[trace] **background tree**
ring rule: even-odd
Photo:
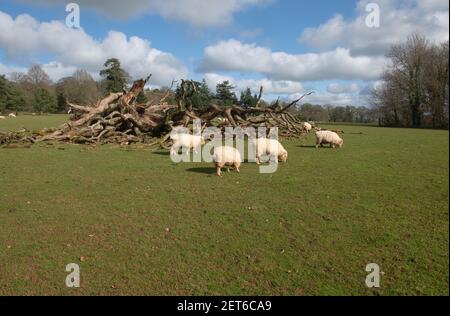
[[[67,100],[63,93],[58,93],[57,91],[56,98],[56,103],[57,103],[56,107],[56,111],[60,113],[65,112],[68,110],[69,106],[67,102]]]
[[[175,91],[175,94],[177,102],[183,98],[184,98],[187,105],[191,105],[195,109],[201,109],[208,106],[212,98],[210,90],[205,80],[201,81],[203,82],[193,81],[191,85],[185,85],[185,91],[183,91],[181,85],[178,85]],[[192,90],[195,89],[195,92]]]
[[[255,93],[255,95],[253,95],[250,88],[246,88],[243,92],[242,90],[240,96],[239,104],[244,107],[255,107],[258,101],[258,97]]]
[[[17,85],[9,81],[3,74],[0,78],[0,112],[7,110],[15,112],[22,110],[25,104],[25,98],[22,92]]]
[[[229,106],[237,103],[237,99],[236,95],[233,91],[236,87],[230,84],[231,83],[227,80],[226,80],[221,83],[217,84],[216,89],[216,99],[218,100],[219,104],[225,106]]]
[[[95,103],[101,96],[101,93],[97,83],[87,71],[83,70],[76,70],[72,76],[60,79],[56,85],[56,92],[58,100],[62,102],[62,98],[66,99],[67,101],[81,105],[87,105]]]
[[[330,120],[329,119],[328,113],[327,109],[319,105],[314,105],[310,103],[306,103],[302,105],[301,104],[299,111],[298,111],[301,118],[305,121],[321,121],[321,122]]]
[[[47,89],[41,88],[35,92],[35,97],[34,108],[37,112],[42,113],[47,112],[52,113],[56,112],[57,108],[57,104],[55,96],[48,91]]]
[[[106,94],[109,93],[121,92],[126,88],[130,80],[130,76],[126,71],[121,68],[121,65],[119,60],[115,58],[112,58],[107,60],[104,64],[105,69],[100,71],[100,76],[104,78],[102,85],[104,90]]]
[[[23,94],[26,105],[22,107],[22,110],[35,110],[41,106],[35,103],[43,101],[41,99],[37,100],[36,97],[43,94],[42,90],[46,90],[48,95],[51,95],[56,100],[55,91],[53,83],[47,73],[43,69],[40,65],[34,65],[25,73],[15,73],[11,75],[12,80]],[[56,111],[56,106],[49,108],[53,110],[51,111]],[[42,112],[46,109],[42,109],[42,111],[40,110],[37,112]]]
[[[29,86],[29,90],[33,93],[34,93],[41,89],[45,89],[49,92],[53,83],[48,75],[42,68],[40,65],[33,65],[28,71],[26,75],[26,76],[22,77]]]
[[[391,60],[390,66],[385,72],[382,77],[384,84],[372,92],[372,101],[377,107],[381,116],[379,121],[385,125],[392,125],[408,127],[423,127],[421,126],[448,128],[449,121],[448,116],[448,94],[449,86],[448,41],[439,45],[430,42],[423,36],[414,34],[404,43],[393,45],[386,56]]]
[[[430,56],[426,61],[426,70],[424,78],[425,94],[425,111],[429,113],[430,121],[428,123],[432,128],[443,127],[448,127],[449,117],[449,83],[449,43],[447,42],[440,45],[435,45],[431,47],[429,52]]]

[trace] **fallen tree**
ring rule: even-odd
[[[166,147],[170,145],[169,133],[176,126],[188,127],[195,119],[200,119],[205,126],[216,126],[223,129],[228,126],[233,127],[264,127],[269,128],[278,127],[281,136],[299,136],[303,133],[301,122],[287,111],[312,92],[306,94],[286,105],[281,105],[279,99],[273,106],[261,107],[261,100],[263,90],[262,86],[255,107],[243,107],[236,105],[223,107],[212,103],[203,109],[194,109],[190,101],[190,97],[197,92],[194,81],[180,80],[181,95],[176,104],[171,105],[166,102],[171,90],[170,88],[164,97],[156,104],[152,101],[142,104],[136,103],[136,98],[144,88],[151,76],[144,79],[135,81],[131,89],[127,92],[112,93],[92,106],[82,106],[68,102],[72,113],[70,121],[55,129],[46,129],[33,133],[23,130],[18,132],[0,133],[0,144],[47,142],[56,141],[83,144],[102,143],[114,143],[119,144],[144,143],[158,147]]]

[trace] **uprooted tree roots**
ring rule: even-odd
[[[108,143],[121,144],[144,143],[152,146],[167,148],[170,143],[169,132],[176,126],[188,127],[193,120],[200,119],[205,126],[216,126],[223,129],[228,126],[245,128],[252,127],[256,128],[261,127],[271,128],[278,127],[281,136],[300,136],[303,132],[301,122],[287,111],[309,93],[287,105],[281,106],[278,101],[270,107],[261,107],[260,103],[263,90],[261,87],[257,104],[253,107],[230,106],[224,107],[213,104],[200,110],[194,109],[188,100],[196,91],[195,84],[191,81],[181,80],[181,96],[176,105],[171,105],[164,101],[169,97],[170,91],[155,105],[153,101],[143,104],[136,103],[136,98],[151,77],[144,79],[136,81],[128,92],[113,93],[91,106],[82,106],[70,103],[72,115],[70,121],[55,129],[46,129],[32,133],[24,129],[17,132],[0,133],[0,145],[15,143],[29,144],[30,143],[55,141],[82,144],[103,144]]]

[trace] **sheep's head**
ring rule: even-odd
[[[282,162],[286,162],[288,157],[288,153],[289,152],[286,151],[282,152],[279,156],[279,160]]]
[[[340,140],[338,143],[339,148],[342,148],[343,146],[344,141],[341,139]]]

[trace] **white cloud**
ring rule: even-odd
[[[366,86],[361,89],[359,93],[362,96],[369,96],[373,90],[379,89],[384,83],[385,82],[381,80],[377,80],[375,81],[369,82]]]
[[[273,0],[171,0],[129,0],[125,1],[121,0],[96,1],[90,0],[78,0],[74,1],[80,5],[81,11],[85,8],[93,9],[114,18],[123,19],[127,19],[146,14],[158,14],[167,19],[185,22],[197,27],[218,26],[229,24],[232,20],[233,14],[254,6],[268,5]],[[23,1],[35,4],[61,5],[61,0],[21,0]]]
[[[292,81],[274,81],[266,78],[257,80],[255,79],[245,79],[237,80],[231,76],[227,76],[211,73],[207,73],[205,76],[205,80],[208,85],[213,92],[217,84],[227,80],[236,87],[236,92],[239,92],[246,89],[246,88],[250,88],[254,93],[258,93],[261,86],[264,88],[264,95],[269,94],[286,95],[304,91],[304,87],[301,83]]]
[[[273,52],[268,48],[256,46],[255,44],[245,44],[233,39],[226,41],[220,41],[217,45],[206,47],[204,52],[204,56],[200,63],[198,71],[203,72],[231,71],[255,73],[260,73],[274,80],[308,81],[341,79],[343,80],[362,79],[371,80],[378,77],[386,64],[385,58],[381,57],[374,57],[374,58],[362,56],[355,57],[350,55],[350,49],[338,48],[332,51],[316,54],[312,53],[306,54],[294,55],[283,52]]]
[[[48,74],[51,80],[55,82],[64,77],[72,75],[78,68],[71,66],[65,66],[58,62],[48,62],[50,63],[41,64],[42,69]],[[15,66],[11,66],[0,64],[0,75],[5,74],[7,77],[14,73],[26,73],[29,69],[25,67]],[[91,74],[95,77],[99,78],[99,74]]]
[[[360,91],[360,89],[359,85],[355,83],[351,84],[337,83],[333,83],[329,85],[328,84],[327,91],[330,93],[334,94],[351,93],[355,93],[359,91]]]
[[[128,71],[133,78],[141,78],[153,73],[152,83],[166,85],[174,79],[185,77],[188,71],[184,65],[170,53],[163,52],[152,47],[150,42],[135,36],[128,38],[123,33],[112,31],[108,33],[107,37],[100,41],[93,38],[81,29],[77,30],[69,28],[64,24],[58,21],[46,22],[39,22],[29,15],[20,15],[15,19],[0,10],[0,49],[3,50],[8,60],[25,61],[37,59],[44,54],[54,56],[55,60],[44,67],[54,78],[66,74],[73,69],[82,68],[94,74],[98,72],[107,59],[113,57],[118,58],[122,63],[124,69]]]
[[[13,73],[18,72],[26,72],[27,69],[23,67],[7,66],[9,65],[0,64],[0,75],[7,75],[7,76]]]
[[[301,35],[299,41],[320,50],[329,50],[338,47],[348,47],[353,55],[383,55],[390,46],[399,42],[403,42],[411,33],[419,33],[436,42],[442,42],[449,39],[449,5],[448,0],[411,0],[395,1],[381,0],[375,1],[380,7],[380,28],[368,28],[365,23],[367,14],[365,10],[366,4],[374,1],[362,0],[357,4],[357,17],[352,20],[345,20],[342,15],[337,15],[319,26],[305,29]]]
[[[340,94],[336,94],[324,92],[317,92],[313,94],[306,97],[302,100],[301,104],[307,103],[323,105],[340,106],[349,106],[347,105],[356,106],[367,106],[367,97],[353,94],[344,93]],[[289,96],[289,99],[292,100],[298,99],[302,94],[300,93],[296,93]]]
[[[58,62],[51,62],[42,65],[42,69],[48,74],[51,79],[55,82],[62,78],[67,77],[73,74],[77,69],[77,67],[71,66],[65,66],[62,64]]]

